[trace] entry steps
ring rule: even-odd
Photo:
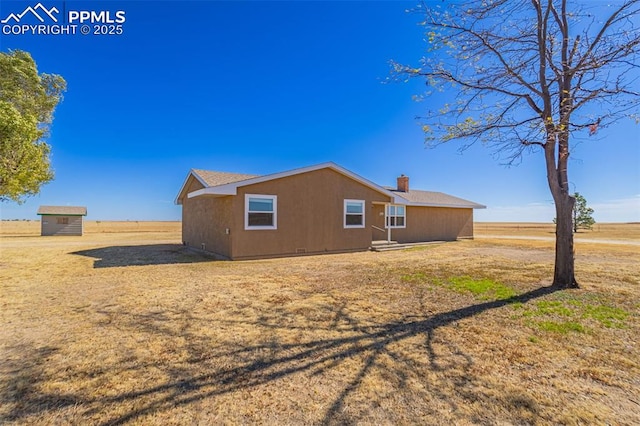
[[[427,242],[407,243],[399,243],[396,241],[378,240],[372,242],[370,249],[371,251],[380,252],[405,249],[413,247],[435,244],[443,243],[446,241],[431,241]]]

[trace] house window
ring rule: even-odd
[[[387,208],[386,223],[386,227],[397,228],[406,228],[406,207],[402,205],[388,205]]]
[[[57,220],[57,224],[60,225],[68,225],[69,223],[69,218],[67,217],[58,217]]]
[[[346,199],[344,202],[344,228],[365,228],[365,200],[352,200]]]
[[[277,196],[273,195],[263,195],[245,194],[245,229],[248,230],[271,229],[277,229]]]

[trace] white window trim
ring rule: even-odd
[[[366,224],[366,204],[365,200],[346,199],[344,200],[343,217],[343,225],[345,229],[360,228],[365,228]],[[362,204],[362,225],[347,225],[346,221],[347,221],[347,203],[358,203]]]
[[[244,230],[277,230],[277,195],[255,194],[245,194],[244,219]],[[249,226],[249,198],[258,198],[269,199],[273,200],[273,226]]]
[[[389,204],[385,206],[385,229],[389,228],[394,229],[399,229],[406,228],[407,222],[407,207],[406,205],[398,204]],[[389,226],[390,220],[389,210],[390,206],[397,207],[403,207],[404,209],[404,215],[400,216],[396,214],[392,217],[404,217],[404,225],[402,226],[393,225],[395,226]]]

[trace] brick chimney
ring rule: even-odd
[[[397,191],[404,192],[408,192],[409,190],[409,177],[408,177],[403,174],[401,176],[397,178]]]

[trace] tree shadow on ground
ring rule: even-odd
[[[337,337],[302,340],[298,343],[280,342],[270,336],[270,331],[296,330],[283,312],[267,313],[256,321],[235,321],[261,330],[264,338],[254,344],[236,347],[220,344],[189,332],[188,328],[167,326],[171,318],[179,317],[182,325],[208,319],[194,317],[190,308],[179,311],[158,311],[151,314],[131,314],[124,310],[116,314],[120,321],[117,328],[141,330],[166,342],[182,339],[189,354],[188,364],[179,366],[165,360],[137,366],[136,360],[124,359],[110,366],[92,367],[97,370],[69,372],[68,380],[74,380],[73,376],[94,377],[102,374],[117,375],[125,371],[150,368],[164,370],[171,379],[161,384],[101,397],[89,397],[81,395],[64,395],[63,405],[73,404],[81,409],[83,417],[101,414],[100,425],[120,425],[144,420],[145,416],[172,410],[218,396],[256,388],[301,373],[309,378],[334,373],[338,368],[355,362],[359,367],[348,369],[349,377],[344,376],[318,423],[323,425],[350,424],[366,421],[366,417],[345,409],[349,399],[355,395],[372,374],[383,375],[401,392],[409,381],[421,381],[425,389],[413,399],[423,404],[428,398],[435,399],[441,404],[449,404],[452,412],[459,409],[450,397],[451,390],[470,401],[496,404],[495,395],[481,394],[477,378],[471,370],[473,359],[457,344],[440,340],[434,346],[435,332],[439,329],[492,310],[516,303],[524,303],[555,292],[556,287],[543,287],[506,299],[483,302],[428,316],[406,316],[398,320],[377,324],[365,324],[349,315],[344,305],[332,306],[333,320],[315,330],[306,328],[311,337],[331,329]],[[523,393],[515,393],[498,402],[524,414],[515,423],[528,423],[522,419],[539,417],[537,404]],[[417,338],[420,346],[415,346],[419,356],[399,351],[396,343],[409,341]],[[17,421],[32,414],[34,410],[17,407],[4,420]],[[33,385],[23,397],[36,402],[48,395],[38,395],[37,387]],[[470,418],[471,423],[486,423],[486,418]],[[29,374],[21,371],[4,375],[11,381],[11,376]],[[424,375],[425,366],[433,374],[430,379]],[[49,410],[56,410],[56,405],[48,404]],[[232,322],[217,325],[230,327]],[[0,394],[0,402],[8,397]]]
[[[19,423],[25,417],[47,412],[53,407],[59,409],[75,405],[83,401],[72,395],[67,395],[58,393],[42,392],[39,387],[45,376],[44,367],[49,357],[58,352],[59,348],[47,346],[35,347],[24,343],[9,349],[20,356],[4,358],[0,366],[0,406],[10,407],[0,414],[0,423],[15,421]]]
[[[215,259],[211,256],[208,256],[191,250],[184,246],[179,244],[153,244],[151,245],[123,246],[113,246],[72,252],[72,254],[95,258],[94,264],[94,268],[100,268],[153,265],[178,264],[186,263],[209,262]]]

